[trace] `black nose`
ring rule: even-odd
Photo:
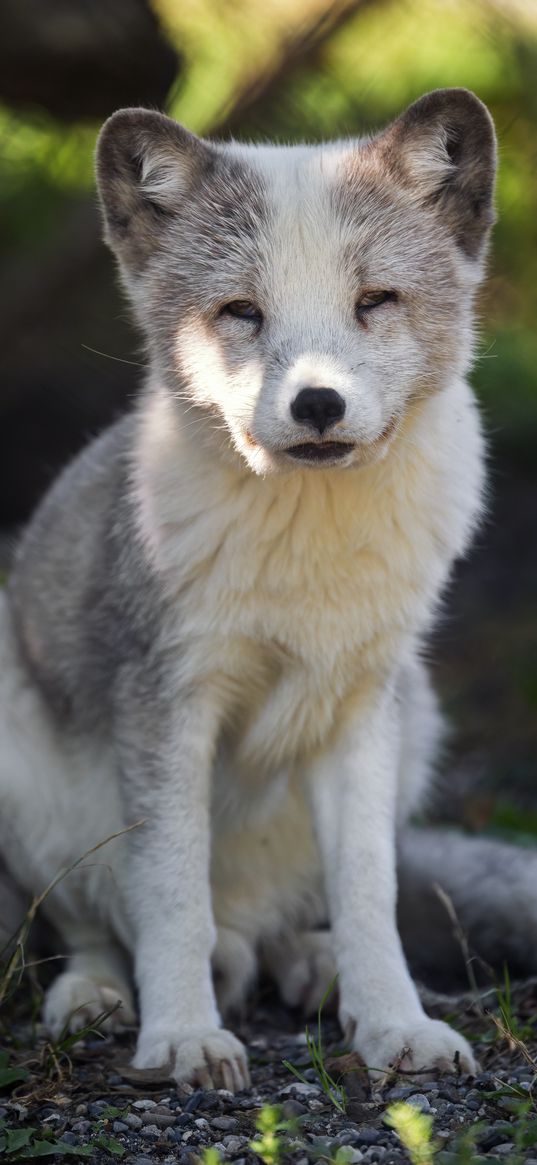
[[[345,411],[345,401],[335,390],[327,388],[304,388],[298,394],[291,404],[291,413],[294,420],[300,423],[307,423],[314,427],[322,435],[326,429],[343,418]]]

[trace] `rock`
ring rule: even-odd
[[[246,1138],[232,1135],[223,1138],[223,1142],[226,1151],[226,1155],[235,1156],[242,1151],[243,1151],[247,1143]]]
[[[296,1093],[296,1094],[307,1098],[312,1097],[318,1097],[321,1091],[320,1086],[310,1083],[303,1083],[298,1081],[295,1083],[290,1084],[279,1090],[278,1097],[282,1099]]]
[[[217,1091],[215,1090],[209,1090],[203,1093],[203,1112],[209,1112],[222,1109],[222,1100]]]
[[[357,1130],[357,1143],[372,1146],[377,1144],[383,1139],[383,1135],[379,1130],[372,1128],[361,1128]]]
[[[221,1117],[216,1117],[211,1120],[211,1126],[221,1132],[235,1132],[239,1127],[239,1123],[236,1118],[229,1116],[219,1116]]]
[[[387,1099],[392,1100],[405,1100],[415,1092],[415,1087],[410,1085],[404,1086],[399,1085],[390,1089],[387,1094]]]
[[[144,1125],[155,1125],[161,1129],[165,1129],[175,1124],[176,1119],[174,1114],[169,1111],[167,1112],[159,1112],[152,1110],[143,1114],[141,1119]]]
[[[414,1107],[425,1113],[429,1113],[431,1110],[431,1105],[424,1093],[415,1093],[408,1097],[406,1102],[413,1107]]]
[[[297,1100],[293,1099],[286,1100],[282,1106],[282,1115],[285,1120],[290,1120],[303,1115],[309,1111],[306,1106]]]
[[[120,1133],[129,1132],[129,1127],[124,1121],[120,1120],[114,1120],[112,1127],[114,1133]]]
[[[131,1130],[137,1131],[142,1128],[142,1119],[135,1114],[128,1114],[125,1119],[126,1123]]]
[[[184,1107],[184,1111],[187,1113],[191,1113],[197,1110],[200,1106],[204,1098],[204,1094],[202,1090],[197,1090],[189,1097]]]
[[[66,1144],[74,1146],[74,1145],[78,1145],[78,1137],[73,1132],[67,1131],[62,1134],[60,1141]]]
[[[136,1108],[137,1110],[146,1111],[157,1107],[157,1102],[148,1098],[144,1098],[135,1101],[132,1107]]]
[[[183,1142],[183,1135],[182,1130],[177,1128],[169,1127],[165,1133],[166,1140],[172,1143],[178,1144]]]
[[[175,1122],[178,1127],[185,1127],[193,1123],[194,1119],[191,1113],[184,1112],[177,1116]]]
[[[154,1140],[158,1139],[159,1135],[159,1129],[155,1124],[151,1124],[146,1126],[140,1130],[140,1135],[145,1138],[149,1139]]]

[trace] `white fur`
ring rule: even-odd
[[[220,974],[223,1003],[237,1003],[254,974],[258,949],[273,966],[286,932],[307,930],[330,916],[343,1025],[373,1070],[384,1070],[403,1050],[409,1068],[449,1067],[456,1051],[469,1069],[473,1058],[464,1038],[425,1017],[405,963],[395,923],[395,833],[424,795],[430,749],[439,721],[418,653],[454,559],[464,551],[482,501],[482,441],[473,395],[457,370],[429,395],[412,389],[427,368],[425,347],[404,308],[405,294],[412,295],[403,233],[389,247],[372,286],[403,284],[401,310],[381,309],[360,334],[355,315],[356,288],[339,256],[352,244],[359,254],[367,227],[346,230],[330,211],[330,190],[352,150],[249,152],[277,207],[270,251],[264,253],[263,309],[271,320],[272,347],[262,351],[244,320],[187,318],[178,325],[177,368],[188,380],[192,414],[175,399],[158,364],[138,422],[130,482],[146,558],[167,597],[168,623],[160,631],[172,669],[172,715],[158,738],[159,780],[122,802],[113,745],[62,734],[27,678],[2,601],[0,635],[2,849],[22,885],[35,894],[98,842],[141,819],[139,847],[120,837],[90,856],[52,891],[46,906],[76,958],[53,988],[47,1006],[49,1024],[58,1031],[74,1007],[86,1016],[118,994],[130,1019],[130,987],[116,941],[133,954],[142,1025],[135,1062],[140,1068],[168,1065],[177,1078],[240,1087],[249,1079],[244,1052],[233,1034],[221,1030],[210,965]],[[328,384],[345,395],[347,410],[336,435],[355,444],[344,464],[314,469],[290,461],[284,448],[302,438],[288,408],[298,389]],[[318,990],[319,966],[330,966],[318,944],[307,939],[309,976],[292,941],[288,969],[278,975],[287,998]],[[152,190],[172,180],[148,162],[144,170]],[[467,365],[470,328],[464,323],[456,367]],[[117,735],[128,741],[136,708],[123,711]],[[470,267],[460,258],[457,277],[467,293]],[[151,305],[150,283],[134,294]],[[207,405],[219,411],[220,426],[203,412]],[[227,297],[246,293],[235,282]]]
[[[263,939],[277,936],[285,919],[314,923],[322,914],[322,892],[314,837],[304,797],[303,777],[311,773],[321,848],[334,851],[325,855],[332,909],[344,1020],[356,1024],[356,1044],[375,1067],[383,1059],[378,1025],[387,1022],[387,1000],[402,1024],[390,1026],[394,1043],[425,1023],[395,936],[393,851],[389,841],[396,812],[403,821],[419,800],[425,775],[422,763],[400,766],[397,788],[388,778],[397,768],[396,718],[385,702],[401,672],[410,693],[417,637],[426,628],[452,556],[462,550],[478,503],[481,482],[479,426],[470,393],[462,383],[422,404],[383,461],[358,472],[292,473],[282,491],[280,478],[260,479],[202,457],[195,444],[163,419],[167,403],[158,397],[139,437],[139,491],[143,498],[148,547],[170,590],[183,596],[181,625],[177,627],[178,689],[194,681],[212,694],[214,722],[240,715],[242,724],[230,756],[220,758],[213,781],[213,909],[216,922],[253,948]],[[111,758],[82,755],[72,757],[51,730],[37,694],[29,689],[22,670],[8,660],[2,667],[3,711],[2,797],[8,826],[1,844],[28,889],[42,888],[57,871],[123,825]],[[179,982],[175,936],[149,931],[146,973],[156,992],[151,1007],[161,1017],[168,997],[180,990],[185,1018],[204,1009],[196,950],[211,907],[200,895],[200,873],[186,870],[192,930],[181,927],[183,979]],[[119,839],[86,860],[83,893],[106,927],[133,944],[122,898],[124,847]],[[82,939],[74,915],[82,876],[71,872],[54,893],[54,916],[76,947],[96,941],[92,935]],[[161,889],[181,865],[179,851],[187,836],[190,856],[193,821],[174,814],[168,798],[164,810],[171,827],[164,853]],[[142,1041],[137,1063],[156,1063],[163,1054],[153,1027],[149,1051]],[[165,999],[156,973],[157,941],[169,955]],[[153,899],[146,886],[137,886],[135,897],[154,914]],[[433,1029],[426,1026],[415,1055],[425,1057]],[[453,1035],[433,1047],[441,1061]],[[365,1007],[369,1020],[366,1035],[358,1018]],[[406,750],[420,748],[415,738],[407,741]],[[347,789],[347,764],[355,777]]]

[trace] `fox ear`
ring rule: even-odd
[[[127,266],[140,266],[153,249],[163,226],[163,220],[174,215],[202,172],[211,165],[212,147],[160,112],[134,108],[117,111],[107,120],[99,136],[96,154],[97,181],[104,219],[106,241]]]
[[[463,89],[445,89],[431,92],[413,103],[376,141],[387,164],[406,185],[410,186],[423,204],[437,207],[439,213],[452,230],[461,248],[472,258],[478,259],[489,230],[495,220],[493,200],[496,165],[496,140],[492,119],[484,104],[470,91]]]

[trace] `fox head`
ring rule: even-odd
[[[473,298],[482,274],[487,237],[494,218],[495,135],[491,118],[477,96],[459,88],[424,95],[377,137],[311,146],[257,146],[203,141],[162,114],[141,109],[119,110],[104,125],[98,144],[97,173],[107,236],[146,339],[154,381],[170,393],[177,411],[199,426],[221,456],[232,456],[259,474],[303,468],[359,466],[383,457],[414,404],[466,372],[471,358]]]

